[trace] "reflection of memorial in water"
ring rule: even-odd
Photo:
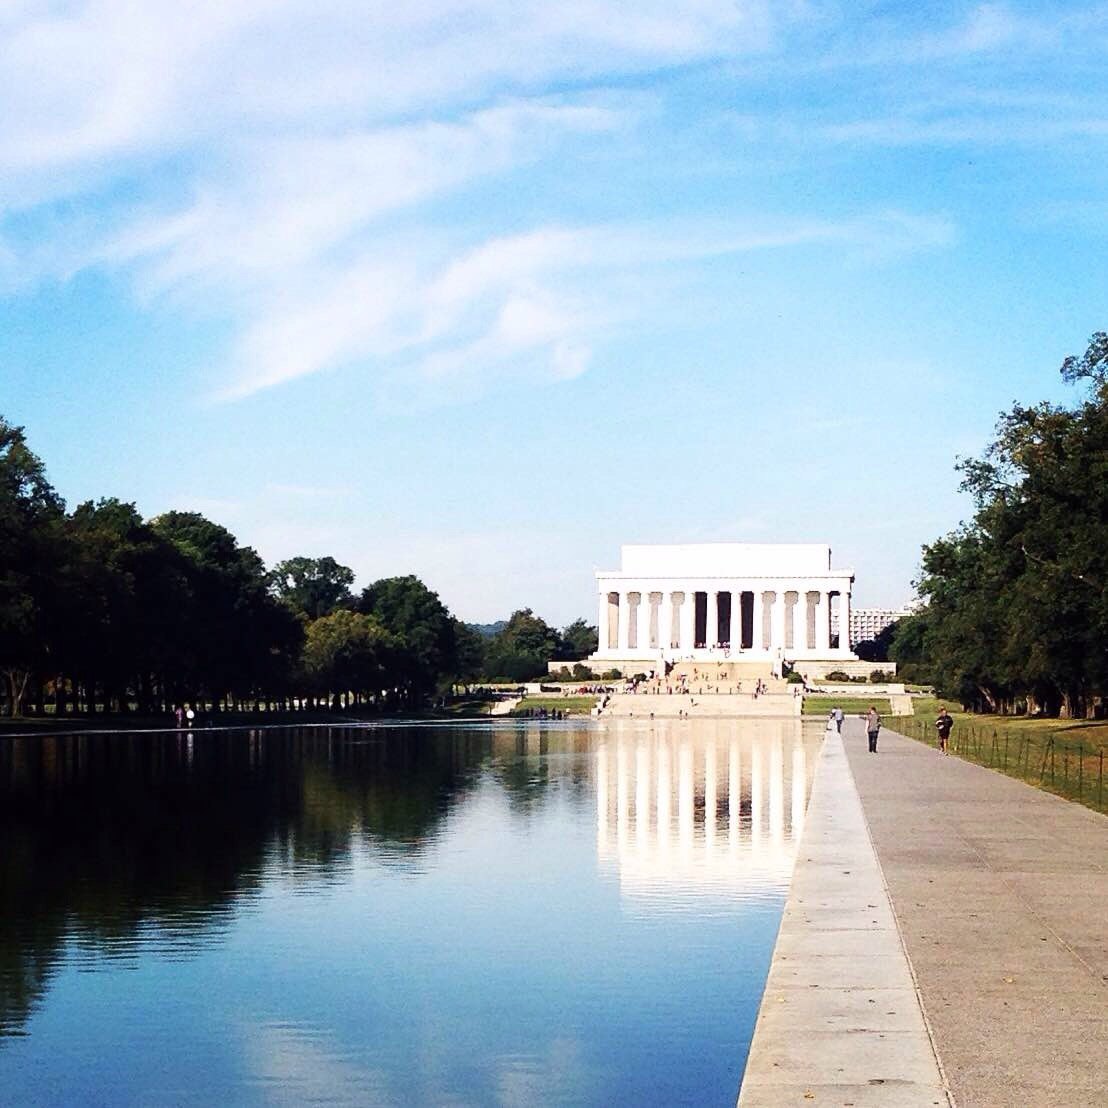
[[[732,721],[726,720],[652,724],[615,720],[597,742],[594,758],[598,853],[602,866],[616,869],[622,893],[632,897],[680,894],[717,894],[728,898],[780,891],[789,881],[803,824],[817,740],[810,734],[806,745],[800,720]]]

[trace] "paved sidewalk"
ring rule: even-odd
[[[1081,1108],[1108,1104],[1108,818],[1084,808],[884,730],[876,757],[868,754],[861,721],[849,720],[843,735],[858,791],[949,1086],[959,1108]]]
[[[826,738],[817,767],[794,873],[738,1101],[740,1108],[783,1108],[789,1106],[880,1108],[929,1108],[949,1105],[915,988],[840,739],[835,733]]]

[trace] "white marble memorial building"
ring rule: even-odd
[[[848,628],[853,570],[832,568],[830,546],[819,544],[771,544],[715,543],[671,545],[626,545],[621,548],[621,569],[597,572],[599,612],[599,647],[589,661],[610,666],[622,662],[718,661],[853,660],[849,639],[832,644],[832,610],[839,628]]]

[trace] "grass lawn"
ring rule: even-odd
[[[932,727],[940,705],[945,704],[954,720],[956,729],[961,726],[979,729],[995,729],[1002,733],[1044,732],[1065,736],[1067,742],[1083,743],[1087,746],[1108,744],[1108,721],[1065,720],[1056,718],[986,715],[962,712],[955,704],[933,697],[913,697],[915,717],[925,719]]]
[[[805,696],[802,711],[803,715],[827,717],[832,708],[839,707],[848,715],[858,715],[865,714],[871,706],[875,706],[880,714],[886,716],[891,714],[891,705],[887,697],[837,697],[833,695]]]
[[[1108,811],[1108,798],[1105,785],[1105,761],[1108,756],[1108,723],[1100,721],[1068,720],[978,715],[951,710],[954,722],[949,745],[952,754],[991,768],[1100,811]],[[932,746],[938,746],[934,723],[940,700],[918,697],[915,701],[915,715],[888,721],[889,728]]]
[[[537,711],[544,708],[549,711],[556,710],[573,714],[589,714],[599,699],[595,696],[530,696],[523,698],[519,704],[513,709],[512,715],[522,714],[529,710]]]

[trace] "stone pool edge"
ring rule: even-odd
[[[739,1108],[778,1108],[788,1105],[843,1105],[909,1108],[954,1105],[943,1078],[840,734],[827,734],[817,763],[794,873],[781,922],[738,1101]]]

